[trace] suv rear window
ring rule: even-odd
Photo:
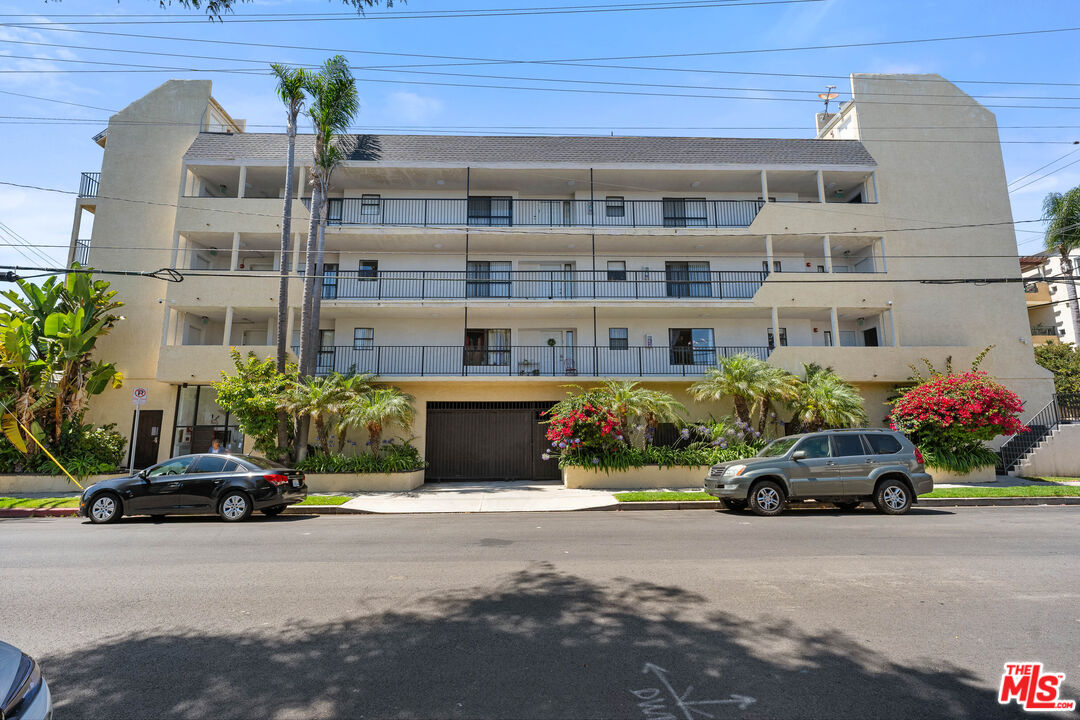
[[[899,441],[893,436],[882,434],[868,434],[863,436],[876,454],[892,454],[900,452],[902,447]]]
[[[835,452],[835,456],[839,457],[865,455],[866,451],[863,447],[859,434],[838,434],[832,436]]]

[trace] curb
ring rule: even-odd
[[[284,515],[341,515],[364,514],[375,514],[362,509],[352,508],[347,508],[342,505],[303,505],[301,506],[289,506],[281,513]]]
[[[77,516],[78,508],[8,508],[6,509],[0,509],[0,518],[52,517],[72,517]]]

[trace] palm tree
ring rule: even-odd
[[[608,408],[617,416],[624,431],[624,442],[630,443],[629,433],[631,422],[639,419],[653,431],[662,422],[680,422],[680,413],[685,412],[685,406],[668,393],[641,387],[639,382],[607,379],[603,385],[595,390],[598,400],[602,406]]]
[[[869,422],[863,406],[862,397],[854,386],[844,380],[830,368],[823,368],[815,363],[804,364],[805,379],[799,383],[797,396],[792,403],[795,432],[812,432],[828,428],[843,428],[864,425]]]
[[[798,394],[800,382],[797,377],[780,368],[766,364],[761,373],[757,410],[759,414],[757,432],[764,437],[769,418],[774,416],[777,405],[785,405],[794,401]]]
[[[270,68],[277,79],[276,92],[286,107],[288,146],[280,245],[278,307],[277,314],[277,342],[276,363],[278,373],[285,373],[287,359],[288,327],[288,280],[290,269],[291,214],[293,194],[295,154],[295,141],[297,129],[297,117],[305,100],[304,85],[307,72],[301,68],[294,69],[282,64],[273,63]],[[288,415],[282,410],[278,420],[278,447],[285,447],[288,443]]]
[[[342,394],[340,419],[336,426],[337,438],[336,452],[342,454],[345,445],[347,432],[350,426],[345,422],[344,415],[347,408],[352,404],[360,401],[363,396],[372,389],[372,382],[376,376],[370,374],[353,374],[340,377],[339,382]]]
[[[317,326],[314,314],[316,287],[321,285],[322,280],[317,269],[321,264],[321,257],[317,258],[317,242],[322,212],[329,186],[330,175],[342,157],[333,143],[335,135],[346,130],[358,108],[355,82],[345,58],[338,54],[327,60],[319,72],[306,74],[304,86],[311,99],[308,112],[314,131],[314,141],[311,174],[312,191],[311,212],[306,249],[306,267],[301,322],[299,363],[301,375],[310,375],[314,372],[317,334]]]
[[[367,430],[372,454],[378,457],[380,451],[382,432],[387,425],[395,424],[407,431],[411,429],[415,413],[413,406],[414,398],[394,386],[372,388],[345,408],[343,422],[351,426],[363,426]]]
[[[701,380],[695,381],[688,390],[694,398],[700,401],[719,401],[728,397],[732,398],[736,415],[741,422],[750,425],[754,407],[765,394],[765,386],[774,369],[765,362],[747,354],[740,354],[727,357],[718,358],[717,367],[709,369]]]
[[[330,453],[329,419],[342,412],[345,394],[342,388],[342,377],[338,374],[334,373],[324,377],[308,377],[296,384],[283,400],[282,409],[314,422],[319,443],[324,453]]]
[[[1074,268],[1070,253],[1080,248],[1080,185],[1064,193],[1050,193],[1043,200],[1043,215],[1048,224],[1045,237],[1045,246],[1048,251],[1060,254],[1062,271],[1066,280],[1065,284],[1074,326],[1080,329],[1080,301],[1078,301]]]

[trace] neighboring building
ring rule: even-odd
[[[1075,325],[1070,304],[1066,301],[1068,297],[1067,284],[1059,279],[1063,277],[1060,254],[1040,253],[1020,258],[1021,269],[1025,282],[1025,293],[1033,345],[1040,345],[1052,342],[1077,343],[1078,329]],[[1080,268],[1080,250],[1069,254],[1075,270]],[[1047,282],[1041,278],[1059,278],[1054,282]]]
[[[464,137],[392,135],[345,137],[345,161],[334,176],[327,242],[318,371],[373,372],[417,397],[416,442],[431,464],[429,479],[557,476],[554,463],[543,463],[538,413],[564,394],[563,385],[608,377],[640,379],[686,400],[686,387],[723,355],[746,352],[796,373],[808,362],[832,367],[862,390],[873,423],[884,422],[887,396],[921,358],[962,367],[991,342],[997,346],[983,366],[1024,397],[1033,411],[1044,406],[1053,392],[1049,374],[1034,363],[1022,290],[1018,284],[922,284],[923,280],[1017,276],[1016,246],[995,120],[991,113],[939,76],[852,76],[852,100],[833,115],[819,117],[817,139],[641,137]],[[144,278],[113,277],[128,318],[98,347],[125,372],[127,387],[96,399],[89,419],[131,427],[130,386],[149,387],[140,464],[171,454],[204,449],[216,434],[238,448],[241,440],[207,386],[230,366],[228,347],[273,354],[286,135],[248,133],[213,100],[209,81],[170,81],[113,116],[100,141],[105,149],[100,176],[86,176],[78,208],[95,214],[90,240],[73,231],[72,255],[96,267],[146,270],[172,266],[194,273],[175,285]],[[298,267],[309,217],[304,204],[293,205],[293,268]],[[290,285],[290,336],[296,344],[301,280]],[[311,136],[300,136],[295,158],[309,163]],[[701,418],[727,408],[691,405]],[[310,193],[300,172],[299,196]]]

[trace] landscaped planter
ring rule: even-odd
[[[394,473],[305,473],[309,493],[335,492],[404,491],[415,489],[424,483],[425,470]]]
[[[662,467],[652,465],[620,471],[605,472],[579,467],[567,467],[562,469],[563,482],[566,488],[605,489],[641,489],[702,487],[704,479],[708,472],[708,467],[692,467],[682,466]]]
[[[19,474],[5,474],[0,476],[0,493],[31,493],[78,492],[79,488],[65,475]],[[126,474],[123,470],[112,474],[96,475],[84,480],[79,481],[84,487],[88,487],[92,484],[108,479],[122,476]]]
[[[926,472],[931,475],[935,484],[960,484],[983,483],[992,483],[997,481],[996,467],[992,466],[987,466],[968,473],[960,474],[934,468],[926,467]]]

